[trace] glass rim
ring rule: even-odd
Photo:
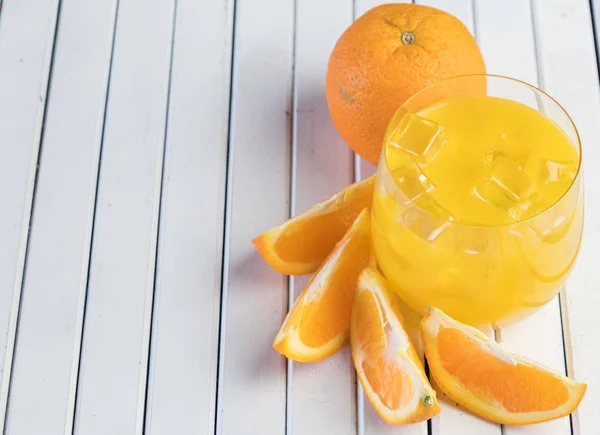
[[[503,224],[484,225],[466,222],[459,222],[447,219],[441,216],[437,215],[415,203],[412,199],[407,198],[411,205],[419,209],[421,212],[439,219],[452,225],[456,225],[467,228],[499,228],[508,227],[529,222],[550,211],[568,195],[579,180],[582,170],[583,151],[579,132],[572,118],[564,107],[554,98],[546,92],[538,87],[519,79],[501,75],[487,74],[467,74],[454,76],[442,79],[429,84],[413,94],[399,106],[388,123],[379,165],[383,164],[388,173],[391,173],[387,163],[387,159],[385,154],[387,134],[387,129],[398,112],[404,108],[410,113],[406,107],[410,102],[423,93],[437,85],[459,79],[475,78],[479,77],[496,79],[513,82],[526,87],[548,98],[552,103],[556,105],[565,116],[575,132],[576,141],[575,145],[579,152],[578,157],[576,174],[566,190],[552,204],[533,215],[525,219],[515,221]],[[395,185],[395,189],[402,192],[399,186]],[[379,171],[377,171],[377,179],[379,176]],[[562,128],[559,127],[566,134]]]

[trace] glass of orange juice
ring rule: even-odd
[[[430,85],[413,96],[400,107],[388,126],[377,172],[372,215],[373,244],[380,268],[394,289],[408,305],[418,312],[424,312],[428,306],[436,306],[458,320],[475,325],[486,324],[503,325],[527,314],[551,300],[561,288],[576,258],[580,244],[583,224],[583,195],[581,171],[581,146],[577,130],[566,111],[554,100],[542,91],[521,81],[499,76],[473,75],[452,78]]]

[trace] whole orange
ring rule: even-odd
[[[460,75],[486,73],[483,58],[474,38],[468,30],[456,17],[435,8],[410,4],[388,4],[371,9],[349,26],[339,39],[329,59],[326,83],[326,95],[330,113],[337,130],[350,147],[363,158],[376,164],[381,151],[386,126],[397,109],[407,98],[427,85],[445,78]]]

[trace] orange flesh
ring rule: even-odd
[[[395,352],[399,349],[394,349],[392,333],[390,326],[381,316],[377,303],[372,293],[363,291],[356,302],[360,308],[358,310],[357,324],[359,333],[358,337],[364,356],[362,367],[367,380],[377,394],[384,405],[391,410],[396,410],[407,404],[414,395],[414,387],[410,378],[400,368],[400,358]]]
[[[367,266],[371,258],[370,245],[370,236],[368,229],[358,232],[348,242],[344,249],[343,255],[346,259],[340,262],[324,284],[328,288],[316,287],[316,279],[311,280],[307,287],[310,291],[306,298],[315,298],[304,305],[298,331],[299,337],[304,344],[310,347],[318,347],[324,345],[344,331],[350,323],[354,294],[358,277],[363,268]],[[365,217],[368,224],[369,218]],[[318,278],[318,273],[314,278]]]
[[[280,235],[274,245],[274,250],[283,262],[311,262],[318,258],[325,259],[335,245],[343,236],[363,209],[371,207],[373,187],[372,182],[369,185],[350,194],[342,208],[336,211],[313,217],[293,225],[289,230]]]
[[[443,369],[458,380],[461,385],[479,398],[484,398],[490,403],[498,403],[508,411],[516,413],[553,410],[564,404],[569,398],[569,392],[564,383],[547,372],[522,364],[512,365],[481,349],[480,345],[461,331],[454,328],[447,328],[441,327],[437,339],[438,351]]]

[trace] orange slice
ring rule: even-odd
[[[500,345],[475,328],[457,322],[438,309],[432,308],[421,322],[421,331],[426,355],[432,375],[440,387],[450,398],[471,411],[494,422],[509,425],[524,425],[542,422],[565,416],[573,412],[582,399],[586,389],[586,385],[563,376],[537,363],[516,355],[505,352]]]
[[[276,350],[290,359],[302,362],[313,362],[322,360],[336,353],[346,342],[348,338],[353,299],[359,274],[362,269],[374,261],[370,246],[370,213],[365,209],[359,215],[346,234],[338,244],[295,301],[272,345]]]
[[[367,268],[360,274],[353,310],[351,326],[351,346],[354,363],[359,379],[368,398],[381,417],[390,424],[403,424],[424,421],[438,414],[440,409],[435,392],[429,383],[420,360],[401,322],[400,307],[395,295],[388,290],[387,282],[375,269]]]
[[[314,206],[305,212],[300,214],[254,239],[253,244],[270,266],[281,273],[289,275],[300,275],[315,272],[333,249],[335,245],[344,235],[362,210],[371,206],[374,182],[374,176],[354,184],[342,190],[332,197]]]

